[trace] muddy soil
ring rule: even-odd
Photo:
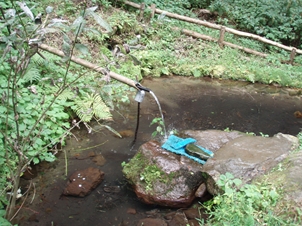
[[[122,162],[127,161],[134,155],[140,145],[151,139],[151,135],[157,126],[150,126],[151,121],[156,117],[160,117],[157,105],[152,96],[147,93],[141,105],[141,111],[140,124],[136,143],[132,149],[131,144],[133,140],[136,123],[137,103],[133,102],[114,113],[114,121],[110,123],[111,127],[123,134],[124,138],[119,138],[96,123],[92,123],[93,132],[89,134],[84,125],[71,136],[67,142],[67,146],[58,154],[58,161],[51,163],[44,163],[36,166],[37,176],[31,180],[22,180],[23,191],[32,182],[32,188],[18,217],[19,225],[59,225],[71,225],[75,226],[90,225],[98,226],[105,225],[109,226],[118,225],[136,225],[139,219],[146,217],[155,211],[164,214],[170,213],[171,209],[145,205],[139,201],[124,180],[122,173]],[[198,79],[179,77],[145,80],[141,84],[151,89],[159,99],[164,114],[167,131],[189,129],[196,130],[217,129],[221,130],[225,129],[267,134],[271,136],[279,132],[289,134],[296,135],[300,132],[302,125],[302,119],[297,117],[297,111],[302,111],[301,97],[297,95],[299,91],[270,86],[240,82],[236,82],[213,80],[208,78]],[[105,173],[105,179],[89,196],[81,198],[62,196],[62,192],[66,184],[67,179],[75,170],[84,169],[91,166],[98,167]],[[96,161],[94,156],[99,156],[102,161]],[[19,205],[24,201],[21,199]],[[134,92],[131,97],[135,96]]]

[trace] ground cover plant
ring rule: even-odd
[[[112,86],[107,86],[102,74],[92,73],[76,65],[71,64],[70,58],[76,47],[81,54],[86,54],[86,47],[72,40],[76,40],[84,31],[85,20],[91,15],[102,28],[109,29],[100,16],[93,14],[97,7],[88,8],[84,7],[80,14],[73,22],[71,26],[63,24],[68,22],[60,19],[51,20],[48,24],[37,22],[28,6],[21,2],[8,1],[6,5],[1,5],[7,9],[1,11],[1,30],[0,63],[0,91],[1,95],[0,118],[0,160],[1,164],[0,171],[2,176],[0,182],[0,219],[1,225],[7,224],[12,221],[18,212],[16,205],[18,199],[26,195],[27,191],[21,191],[19,185],[23,172],[31,168],[31,164],[37,164],[42,161],[54,162],[56,153],[60,151],[59,146],[64,145],[66,137],[72,134],[72,128],[79,127],[80,123],[85,125],[89,132],[91,129],[88,124],[92,119],[98,121],[102,126],[102,121],[111,119],[111,112],[112,100],[118,92],[118,87],[112,93]],[[44,40],[47,34],[52,32],[63,33],[63,50],[66,56],[62,59],[46,52],[38,52],[38,44]],[[48,16],[53,12],[53,8],[48,6],[45,11]],[[103,125],[114,132],[109,126]],[[98,90],[99,86],[105,88]]]
[[[87,123],[91,120],[109,119],[118,101],[127,102],[129,88],[113,82],[108,84],[110,78],[90,71],[70,62],[70,54],[76,53],[81,57],[135,80],[139,80],[147,76],[167,76],[174,75],[199,77],[208,76],[219,79],[230,79],[269,84],[288,87],[302,88],[302,56],[295,57],[295,66],[281,63],[280,59],[287,60],[289,56],[287,52],[268,47],[252,40],[227,35],[226,40],[268,53],[268,58],[262,59],[227,47],[221,50],[216,43],[210,43],[185,36],[174,27],[190,29],[208,35],[218,37],[219,33],[208,28],[194,25],[168,18],[164,15],[156,15],[149,23],[136,21],[137,11],[126,11],[121,8],[114,8],[110,6],[121,6],[120,1],[92,0],[78,4],[70,0],[59,1],[55,0],[45,1],[35,4],[31,1],[25,1],[35,16],[44,11],[43,22],[48,14],[53,15],[52,19],[61,18],[42,31],[41,24],[34,22],[15,1],[6,0],[0,3],[2,8],[0,18],[1,39],[0,44],[0,94],[1,98],[0,113],[0,171],[3,176],[0,180],[0,225],[9,224],[5,219],[12,219],[16,211],[14,204],[19,194],[18,182],[23,171],[33,163],[44,161],[54,161],[58,143],[64,145],[65,137],[71,134],[71,129],[81,123],[91,129]],[[213,10],[218,1],[157,1],[153,2],[161,9],[185,15],[195,16],[191,7],[205,7],[212,3]],[[42,34],[38,32],[45,34],[45,42],[63,50],[66,56],[63,60],[46,52],[37,53],[37,49],[32,47],[28,41],[42,41],[34,40]],[[289,11],[293,19],[299,9],[291,10],[300,1],[293,1]],[[286,39],[293,43],[298,43],[296,36],[275,38],[282,41]],[[236,8],[237,15],[242,15],[246,11]],[[239,23],[233,14],[228,21]],[[125,44],[129,46],[130,52],[122,51]],[[228,196],[223,196],[228,202],[234,201]],[[271,28],[270,32],[276,36],[278,32]],[[247,198],[247,189],[240,192]],[[299,20],[293,26],[297,32]],[[282,32],[288,32],[286,23]],[[7,196],[7,192],[11,192],[13,196]],[[244,1],[244,6],[248,5],[248,1]],[[231,0],[224,3],[229,5]],[[100,5],[99,9],[93,6]],[[223,19],[227,16],[222,13]],[[63,7],[57,7],[63,3]]]
[[[247,226],[260,225],[301,225],[301,214],[302,214],[298,208],[296,209],[297,213],[296,217],[292,218],[287,215],[287,210],[290,205],[284,205],[278,215],[275,212],[276,207],[281,200],[282,189],[278,188],[271,184],[263,183],[243,184],[240,179],[236,178],[230,173],[226,173],[225,175],[221,175],[217,183],[222,190],[220,194],[216,196],[211,200],[203,204],[202,207],[206,208],[209,215],[209,219],[206,223],[200,220],[200,225],[243,225]]]
[[[301,16],[302,10],[302,3],[300,0],[294,1],[291,0],[287,1],[266,1],[238,0],[226,0],[228,1],[215,0],[208,6],[212,11],[216,11],[221,17],[225,17],[239,29],[244,30],[263,36],[275,41],[280,41],[286,44],[301,48],[301,38],[302,20]]]

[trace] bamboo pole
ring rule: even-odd
[[[222,41],[223,46],[228,46],[232,48],[236,48],[246,52],[249,53],[262,57],[267,57],[267,54],[262,53],[248,48],[243,47],[238,45],[223,41],[223,43]],[[200,33],[185,29],[183,29],[180,31],[186,35],[202,39],[208,41],[218,42],[218,40],[210,36],[200,34]]]
[[[225,27],[225,31],[239,36],[251,38],[259,41],[264,43],[279,47],[280,48],[288,51],[292,51],[294,47],[285,46],[285,45],[279,43],[265,38],[254,34],[249,33],[236,30],[231,28]],[[222,26],[216,24],[201,20],[188,17],[168,12],[163,10],[157,9],[155,9],[155,13],[160,14],[164,14],[169,17],[181,20],[188,22],[197,24],[218,30],[220,30]],[[140,8],[140,5],[129,1],[125,1],[124,3],[135,8]],[[302,50],[298,49],[296,49],[296,53],[302,54]]]
[[[105,69],[88,61],[72,56],[71,59],[71,61],[78,64],[91,69],[98,72],[102,73],[106,70]],[[111,71],[109,73],[109,76],[121,82],[137,89],[136,84],[138,83],[128,78]],[[57,49],[50,46],[44,44],[40,44],[39,47],[41,49],[56,55],[62,57],[64,57],[65,56],[63,52]]]

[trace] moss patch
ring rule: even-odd
[[[123,173],[130,183],[133,184],[139,183],[145,187],[146,191],[150,191],[153,189],[153,185],[157,182],[160,182],[165,184],[171,181],[175,177],[175,173],[168,174],[166,173],[155,164],[150,164],[150,161],[145,158],[141,153],[139,153],[133,157],[130,161],[130,162],[123,165]]]

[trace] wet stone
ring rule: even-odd
[[[172,218],[169,222],[169,226],[175,226],[184,225],[188,225],[188,223],[189,223],[187,218],[185,214],[182,212],[176,212]]]
[[[241,136],[246,135],[243,133],[238,131],[234,131],[228,132],[217,130],[206,130],[202,131],[196,130],[185,130],[184,133],[186,136],[194,138],[197,141],[196,144],[205,148],[215,153],[217,150],[230,141]]]
[[[103,190],[108,193],[119,193],[121,191],[121,187],[119,186],[104,186]]]
[[[162,206],[167,206],[176,208],[189,206],[195,198],[195,192],[202,182],[202,175],[201,171],[202,165],[192,160],[165,150],[161,148],[160,144],[156,141],[149,141],[141,146],[136,154],[123,169],[123,173],[133,187],[135,193],[140,200],[148,204],[154,204]]]
[[[230,141],[215,152],[214,157],[209,159],[203,167],[202,171],[205,179],[208,192],[213,195],[219,194],[220,190],[216,183],[222,173],[223,174],[228,172],[232,174],[237,178],[241,179],[245,182],[249,182],[259,176],[263,175],[276,166],[288,156],[290,152],[297,148],[299,143],[297,137],[290,135],[279,133],[272,137],[266,137],[246,135],[237,138]]]
[[[128,214],[133,214],[133,215],[137,213],[136,209],[132,208],[129,208],[127,211]]]
[[[104,177],[104,172],[103,172],[97,168],[90,167],[88,168],[83,170],[79,170],[75,172],[70,176],[66,187],[63,192],[63,195],[68,195],[73,196],[84,197],[86,196],[101,183]]]
[[[139,220],[139,221],[137,225],[138,226],[168,226],[168,225],[164,220],[160,219],[148,218],[143,219]]]
[[[202,183],[198,188],[195,193],[195,196],[200,198],[204,196],[207,190],[206,185],[205,183]]]
[[[104,155],[99,154],[95,155],[92,159],[92,160],[95,164],[99,166],[103,166],[106,162],[106,159],[102,156]]]
[[[188,219],[192,219],[199,218],[200,216],[199,210],[196,208],[191,208],[187,209],[183,211],[186,216]]]
[[[189,220],[188,221],[188,225],[191,226],[200,226],[199,222],[195,219],[191,219]]]

